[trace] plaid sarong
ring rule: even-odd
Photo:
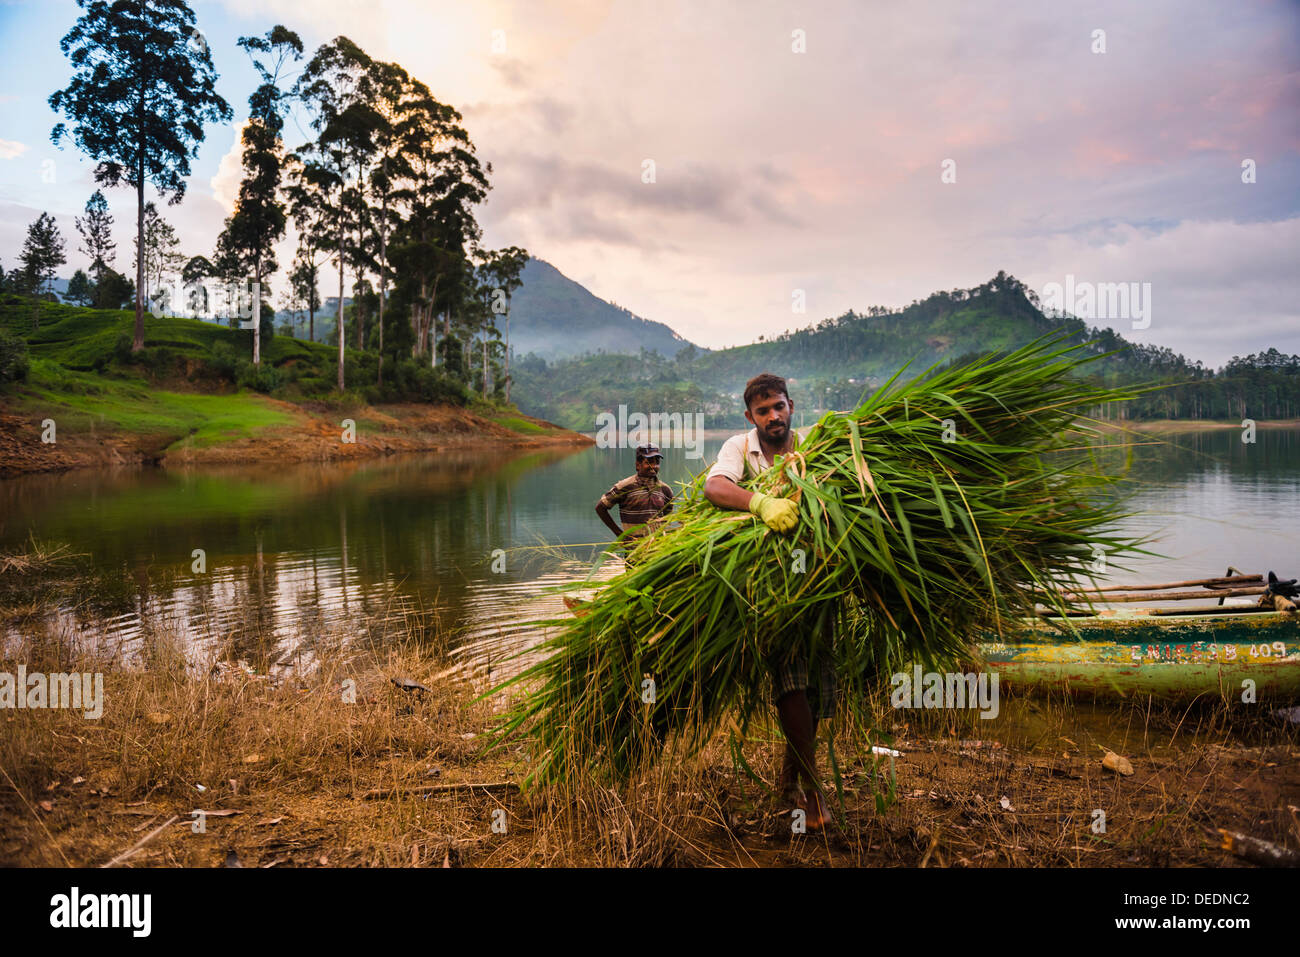
[[[824,720],[833,717],[838,689],[837,677],[829,660],[825,655],[820,662],[816,681],[811,681],[809,663],[805,654],[799,652],[791,655],[784,661],[770,661],[774,703],[791,692],[806,691],[813,716]]]

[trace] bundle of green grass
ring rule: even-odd
[[[720,510],[703,498],[703,474],[691,486],[674,516],[680,523],[637,544],[628,571],[605,583],[579,616],[541,623],[553,631],[541,647],[543,657],[504,685],[523,691],[497,731],[498,743],[521,733],[532,740],[529,783],[549,783],[580,775],[625,776],[656,757],[668,741],[693,754],[726,719],[746,723],[769,699],[770,663],[799,648],[816,667],[829,656],[840,678],[842,716],[867,722],[866,692],[899,666],[913,661],[934,668],[972,659],[972,641],[1007,629],[1059,586],[1087,578],[1100,548],[1110,557],[1137,547],[1115,531],[1121,508],[1093,451],[1086,415],[1133,393],[1091,384],[1078,368],[1092,360],[1054,337],[1006,354],[927,373],[903,385],[896,376],[853,412],[829,412],[798,442],[798,448],[744,487],[796,501],[800,523],[788,534],[777,534],[749,513]]]

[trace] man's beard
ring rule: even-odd
[[[764,431],[767,438],[776,442],[782,442],[788,437],[789,431],[789,424],[785,422],[769,423]]]

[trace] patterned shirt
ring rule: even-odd
[[[646,534],[652,528],[644,524],[672,510],[672,491],[668,485],[657,478],[643,478],[635,474],[618,482],[601,497],[600,504],[608,509],[619,505],[621,521],[629,536],[634,537]]]

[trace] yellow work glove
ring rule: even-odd
[[[798,523],[798,506],[789,499],[777,498],[761,493],[755,493],[749,502],[748,510],[759,518],[772,530],[778,532],[787,532],[795,528]]]

